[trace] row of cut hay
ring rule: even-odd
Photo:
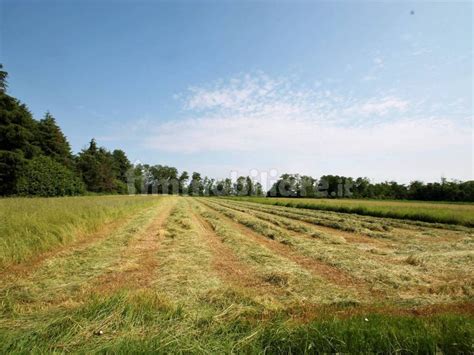
[[[267,238],[278,241],[283,244],[290,245],[291,243],[290,236],[282,228],[276,227],[270,223],[262,221],[250,216],[246,216],[231,209],[218,204],[211,200],[203,200],[202,202],[207,206],[221,213],[234,221],[243,225],[258,233]]]
[[[472,228],[457,224],[447,224],[423,222],[421,221],[407,220],[383,217],[377,217],[366,215],[365,216],[356,214],[342,213],[324,210],[297,208],[277,205],[272,203],[265,202],[273,199],[266,199],[262,202],[258,202],[253,198],[222,198],[221,200],[233,201],[235,203],[251,206],[256,209],[259,208],[271,209],[275,211],[283,211],[286,213],[290,213],[318,218],[323,221],[344,221],[359,225],[372,231],[389,231],[393,228],[412,230],[424,230],[428,228],[433,229],[446,230],[450,230],[458,232],[465,232],[469,233],[473,231]],[[345,227],[349,232],[351,227],[346,223]],[[463,209],[469,205],[462,205]],[[444,207],[444,204],[439,205]]]
[[[254,204],[242,208],[242,203],[217,199],[210,199],[212,208],[220,208],[221,212],[231,216],[234,210],[234,220],[238,221],[249,220],[251,215],[255,219],[262,219],[285,231],[292,231],[295,235],[289,235],[290,241],[286,243],[303,254],[343,270],[359,279],[363,279],[378,290],[390,293],[393,301],[398,302],[402,298],[409,302],[421,303],[450,301],[454,299],[461,300],[469,298],[472,293],[472,284],[458,281],[469,277],[470,266],[468,261],[472,254],[470,247],[473,238],[466,237],[462,239],[435,243],[431,243],[430,238],[423,240],[412,238],[408,240],[403,236],[390,236],[385,243],[391,249],[387,252],[377,246],[372,246],[367,249],[352,243],[345,243],[345,239],[335,233],[314,233],[312,228],[287,216],[282,216],[274,210],[281,207],[270,207],[265,214],[256,212],[252,209],[259,206]],[[298,235],[307,235],[313,238],[299,238]],[[415,264],[414,258],[424,261]],[[449,288],[441,287],[449,281]],[[452,253],[452,248],[456,248],[456,252]],[[458,259],[453,259],[455,254]]]
[[[286,247],[282,248],[272,248],[271,245],[278,245],[277,241],[259,237],[258,233],[254,236],[236,228],[227,220],[226,216],[208,207],[204,207],[200,204],[196,208],[198,212],[210,225],[214,231],[221,239],[224,244],[228,246],[241,261],[255,270],[257,278],[261,280],[262,287],[269,286],[273,291],[271,301],[266,298],[262,300],[268,307],[269,303],[272,309],[276,308],[273,296],[277,297],[279,302],[285,305],[283,309],[290,306],[305,304],[333,304],[348,303],[359,304],[358,293],[346,288],[332,283],[318,274],[314,274],[296,261]]]
[[[287,207],[335,212],[377,217],[427,222],[431,223],[450,224],[474,227],[474,206],[461,204],[460,205],[438,204],[437,208],[432,208],[422,205],[424,207],[418,206],[412,202],[406,202],[406,206],[393,205],[389,202],[376,205],[369,203],[373,201],[357,200],[351,201],[352,203],[342,203],[337,200],[330,200],[318,201],[318,199],[275,198],[246,198],[239,197],[235,199],[241,199],[259,203],[270,204]],[[436,203],[431,204],[436,206]]]
[[[393,228],[380,221],[361,221],[357,218],[353,218],[353,216],[342,215],[334,212],[324,214],[318,211],[312,210],[298,210],[293,208],[289,208],[281,206],[257,204],[248,202],[244,202],[237,200],[231,200],[234,205],[240,205],[255,211],[260,211],[292,219],[301,221],[312,224],[352,233],[361,233],[370,237],[383,238],[389,238],[390,234],[386,232]],[[217,200],[221,202],[226,200]]]

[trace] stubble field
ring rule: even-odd
[[[0,351],[95,351],[126,352],[135,351],[213,353],[340,352],[378,351],[387,352],[472,352],[474,321],[474,275],[473,228],[461,225],[441,224],[270,205],[240,200],[214,198],[125,196],[48,199],[5,199],[0,201],[2,220],[0,246]]]

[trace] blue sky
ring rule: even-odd
[[[230,174],[269,173],[338,174],[369,177],[377,181],[391,179],[406,182],[416,179],[434,181],[442,176],[465,180],[473,178],[472,153],[472,62],[472,2],[373,2],[341,1],[335,2],[207,1],[49,1],[1,0],[0,60],[10,73],[9,91],[28,105],[37,119],[48,110],[55,116],[77,153],[94,136],[103,147],[124,149],[131,160],[172,165],[180,170],[197,171],[217,177],[226,177]]]

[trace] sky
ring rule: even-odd
[[[415,180],[439,181],[441,177],[464,180],[473,179],[473,2],[307,1],[163,1],[88,0],[52,1],[0,0],[0,61],[9,73],[9,93],[28,105],[35,118],[40,119],[47,110],[54,116],[68,138],[75,153],[85,148],[92,137],[108,149],[123,149],[132,162],[163,164],[220,178],[238,175],[275,176],[284,173],[299,173],[318,177],[325,174],[368,177],[374,181],[394,180],[405,183]]]

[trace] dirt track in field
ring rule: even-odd
[[[190,212],[193,223],[196,227],[200,236],[213,255],[213,268],[220,278],[229,283],[238,287],[242,287],[254,294],[261,295],[275,295],[281,293],[279,289],[266,284],[261,278],[257,277],[253,268],[239,260],[231,248],[227,247],[212,229],[208,222],[194,212]]]
[[[166,201],[162,205],[158,206],[156,215],[148,226],[132,240],[120,256],[118,261],[113,268],[94,282],[97,291],[103,291],[109,293],[124,288],[128,289],[139,288],[145,288],[149,286],[153,280],[154,274],[158,268],[158,260],[155,255],[164,236],[165,230],[164,225],[171,212],[175,205]]]

